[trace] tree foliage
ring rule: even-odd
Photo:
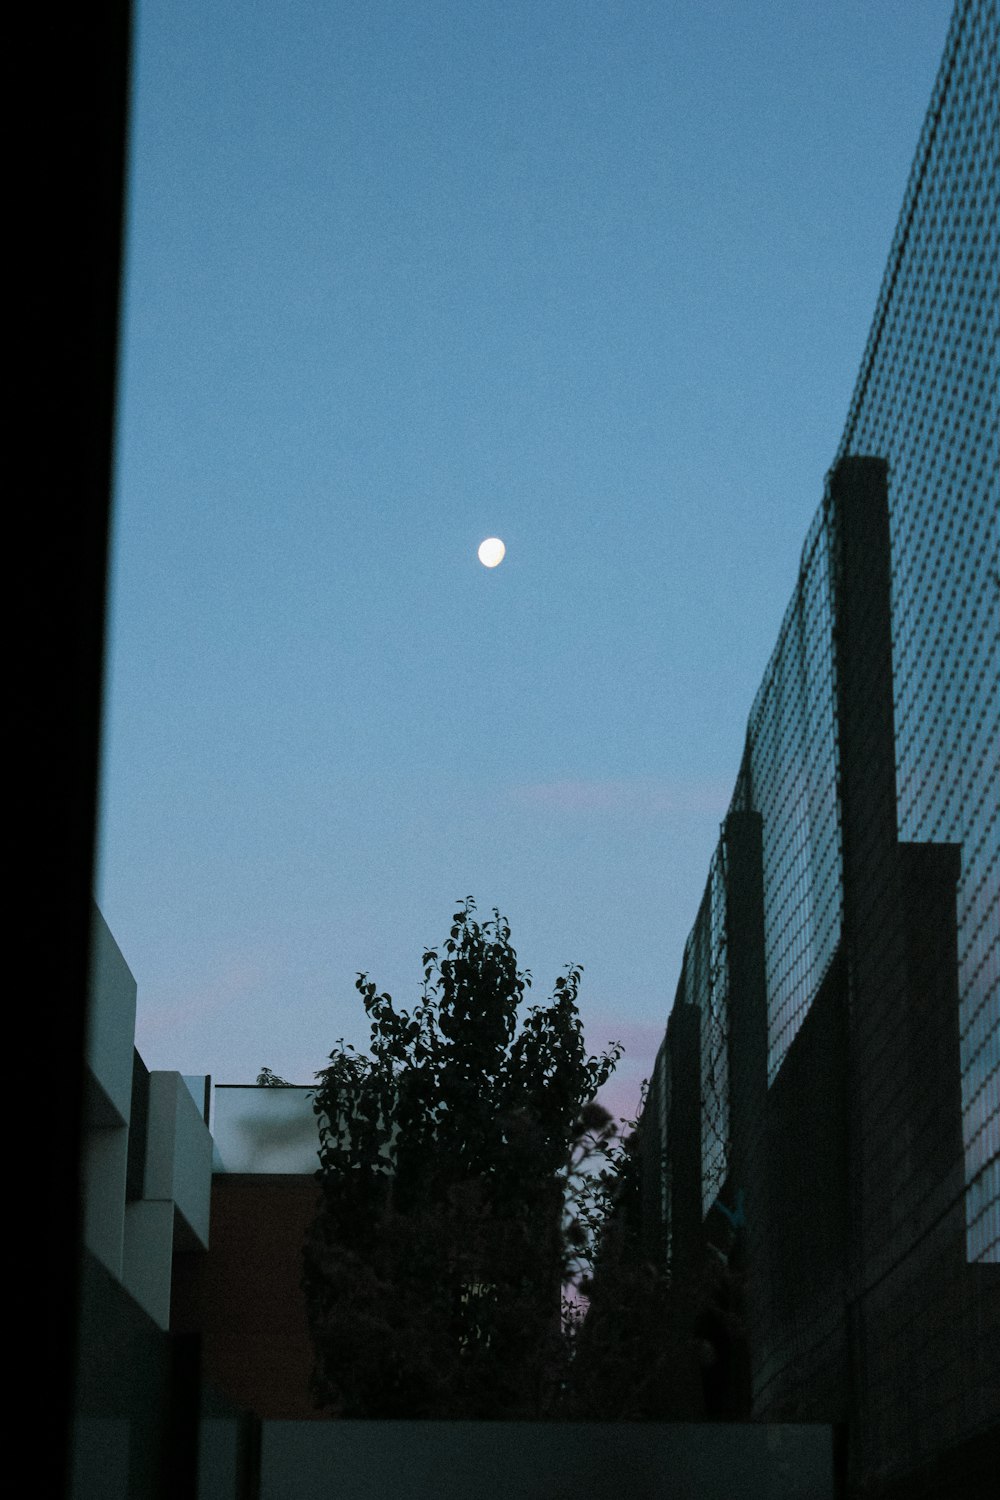
[[[555,1413],[566,1390],[573,1318],[567,1319],[563,1292],[587,1273],[595,1229],[614,1190],[612,1121],[594,1101],[622,1054],[616,1043],[601,1055],[587,1055],[577,1005],[581,967],[569,966],[545,1004],[526,1006],[531,974],[519,970],[508,923],[498,912],[480,922],[470,897],[456,910],[444,947],[424,952],[422,996],[412,1011],[403,1010],[362,972],[356,982],[372,1029],[368,1056],[339,1041],[318,1078],[314,1101],[320,1131],[320,1206],[306,1247],[304,1285],[315,1353],[314,1392],[318,1405],[344,1417],[540,1417]],[[591,1168],[601,1156],[607,1159],[603,1177]]]
[[[614,1421],[746,1420],[750,1415],[750,1372],[744,1312],[745,1260],[742,1195],[738,1195],[736,1212],[717,1202],[699,1238],[679,1255],[668,1250],[660,1205],[643,1200],[643,1180],[650,1191],[650,1168],[655,1164],[653,1192],[660,1194],[658,1154],[661,1146],[655,1128],[646,1136],[644,1091],[637,1116],[626,1133],[604,1144],[608,1168],[597,1176],[600,1195],[593,1218],[589,1271],[579,1281],[587,1306],[577,1321],[561,1412],[563,1418]]]
[[[288,1087],[289,1083],[266,1066],[262,1066],[256,1079],[256,1085],[263,1087]]]
[[[629,1130],[605,1143],[606,1168],[598,1176],[599,1197],[593,1208],[589,1263],[578,1285],[586,1303],[575,1323],[568,1379],[564,1385],[561,1415],[566,1419],[609,1421],[658,1420],[694,1420],[703,1415],[696,1347],[692,1335],[699,1294],[693,1285],[672,1275],[663,1252],[651,1246],[641,1207],[642,1102],[639,1121],[627,1122]]]

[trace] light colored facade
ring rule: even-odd
[[[197,1095],[205,1096],[205,1079],[185,1079],[178,1072],[148,1072],[134,1048],[136,983],[102,915],[95,907],[85,1094],[86,1100],[83,1185],[85,1245],[162,1330],[169,1327],[172,1267],[175,1252],[205,1251],[208,1247],[213,1143]]]
[[[695,1473],[705,1500],[731,1493],[731,1470],[762,1476],[746,1495],[771,1494],[790,1464],[819,1500],[833,1495],[829,1429],[733,1429],[732,1437],[702,1428],[628,1434],[599,1427],[581,1449],[580,1427],[530,1424],[393,1424],[375,1462],[366,1425],[323,1421],[309,1394],[311,1349],[301,1292],[301,1249],[316,1206],[317,1129],[309,1087],[209,1086],[209,1080],[146,1070],[134,1047],[136,983],[102,917],[97,913],[87,1065],[87,1135],[84,1183],[86,1249],[72,1500],[141,1500],[160,1492],[202,1500],[268,1500],[329,1495],[332,1482],[345,1498],[375,1493],[464,1495],[473,1491],[527,1499],[566,1477],[569,1462],[579,1494],[597,1493],[593,1465],[604,1455],[619,1481],[662,1472],[657,1494],[675,1493],[674,1467]],[[482,1477],[499,1452],[496,1485]],[[196,1347],[200,1357],[190,1365],[184,1353]]]

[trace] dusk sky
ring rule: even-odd
[[[339,1036],[365,1047],[368,1027],[352,981],[362,969],[405,1005],[418,998],[421,949],[444,939],[458,897],[503,910],[539,1001],[567,962],[584,964],[581,1005],[591,1049],[620,1038],[628,1051],[610,1102],[627,1112],[655,1055],[741,753],[746,719],[797,575],[799,552],[836,450],[950,18],[945,0],[201,0],[145,0],[137,16],[98,900],[139,985],[137,1044],[149,1066],[251,1082],[263,1063],[294,1082],[310,1082]],[[475,549],[490,534],[508,546],[500,567],[482,568]]]

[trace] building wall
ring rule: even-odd
[[[317,1417],[309,1391],[312,1354],[301,1287],[303,1243],[316,1211],[319,1188],[311,1175],[299,1174],[216,1174],[212,1181],[212,1239],[207,1255],[178,1256],[175,1269],[172,1326],[177,1332],[200,1331],[206,1375],[226,1397],[260,1417],[309,1419]]]
[[[254,1432],[248,1417],[211,1390],[203,1377],[197,1333],[168,1331],[173,1272],[180,1251],[187,1265],[204,1255],[209,1237],[212,1142],[196,1094],[204,1095],[205,1080],[186,1080],[174,1072],[148,1072],[134,1047],[136,983],[100,912],[95,907],[85,1094],[87,1102],[83,1159],[84,1243],[80,1248],[80,1303],[69,1494],[72,1500],[250,1500],[257,1489]]]
[[[136,983],[99,910],[94,909],[84,1095],[85,1117],[82,1156],[84,1215],[84,1242],[114,1276],[122,1277],[124,1241],[124,1215],[132,1094]]]
[[[176,1250],[204,1249],[208,1242],[212,1144],[207,1125],[186,1081],[176,1072],[148,1072],[134,1047],[137,984],[100,911],[95,907],[85,1095],[87,1103],[83,1149],[84,1244],[163,1329],[168,1328],[172,1262]]]
[[[332,1423],[267,1422],[262,1433],[261,1500],[426,1500],[583,1500],[617,1494],[632,1500],[748,1500],[835,1500],[830,1430],[806,1425],[774,1427],[649,1423],[602,1423],[345,1421]]]

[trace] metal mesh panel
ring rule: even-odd
[[[763,815],[765,956],[768,1000],[768,1078],[772,1081],[833,958],[841,932],[841,856],[837,800],[837,766],[828,507],[824,505],[814,520],[803,551],[798,584],[782,624],[779,639],[750,714],[745,757],[729,811],[757,811]]]
[[[911,1474],[996,1419],[1000,1237],[1000,422],[997,345],[1000,314],[1000,22],[996,0],[958,0],[843,435],[825,495],[804,546],[798,583],[749,718],[746,747],[729,812],[761,815],[763,985],[758,1010],[768,1065],[733,1046],[733,1018],[752,1039],[755,982],[733,985],[726,939],[726,907],[747,911],[743,886],[727,892],[726,839],[721,839],[687,948],[679,996],[699,1012],[703,1213],[725,1184],[747,1186],[754,1264],[757,1414],[851,1422],[852,1474],[866,1485]]]
[[[958,892],[959,980],[969,1259],[1000,1262],[1000,917],[1000,574],[1000,456],[998,452],[997,357],[1000,197],[997,160],[998,115],[997,6],[982,0],[957,6],[937,88],[928,114],[867,351],[839,454],[878,453],[889,460],[893,603],[892,609],[899,832],[901,840],[962,843],[962,874]]]
[[[728,1170],[729,1142],[728,1013],[728,971],[726,959],[724,852],[721,843],[714,854],[703,900],[685,950],[683,999],[697,1009],[701,1019],[700,1031],[702,1210],[708,1211],[722,1187]]]

